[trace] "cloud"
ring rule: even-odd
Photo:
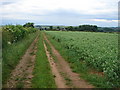
[[[92,21],[105,22],[118,22],[118,20],[113,20],[101,19],[91,19]]]
[[[1,9],[0,11],[2,11],[1,17],[5,20],[9,22],[10,19],[14,19],[14,22],[18,20],[22,20],[25,21],[29,20],[34,21],[38,23],[40,22],[58,24],[62,23],[65,24],[69,25],[70,24],[79,24],[80,22],[85,23],[93,21],[93,22],[99,24],[97,25],[102,25],[99,23],[105,22],[114,23],[114,25],[117,25],[117,21],[116,23],[117,17],[117,8],[118,0],[8,0],[3,0],[2,8],[1,6],[0,9]]]
[[[1,0],[1,3],[3,6],[8,5],[15,3],[16,3],[16,0],[8,0],[10,1],[6,0]]]
[[[7,5],[12,4],[12,2],[3,2],[2,5]]]

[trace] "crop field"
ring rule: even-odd
[[[60,48],[68,51],[68,59],[70,63],[78,63],[82,62],[86,64],[86,65],[95,69],[103,73],[106,80],[106,83],[112,86],[119,86],[120,78],[120,63],[118,59],[118,34],[101,33],[85,32],[49,32],[51,31],[45,33],[50,37],[48,38],[50,38],[60,44],[62,48]],[[72,59],[69,58],[70,55]],[[79,64],[76,64],[76,68],[77,66]],[[78,70],[82,67],[78,68]],[[84,68],[83,69],[84,71]]]
[[[29,26],[33,24],[34,23],[28,23],[24,25],[9,25],[3,26],[1,27],[2,35],[0,36],[2,40],[1,42],[2,44],[2,48],[2,52],[0,52],[0,61],[2,57],[2,87],[5,88],[116,88],[120,86],[120,63],[118,59],[118,34],[116,33],[108,33],[94,32],[90,32],[62,31],[41,31],[33,26]]]

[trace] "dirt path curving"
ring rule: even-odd
[[[51,56],[49,51],[48,51],[45,43],[44,42],[44,46],[48,60],[50,64],[52,72],[55,78],[55,82],[57,86],[57,88],[68,88],[65,83],[65,80],[64,79],[60,74],[56,66],[56,64]]]
[[[11,76],[8,80],[6,85],[3,87],[8,88],[31,88],[31,82],[33,75],[32,74],[34,67],[35,61],[35,57],[36,55],[35,54],[37,50],[37,48],[36,44],[38,40],[38,36],[39,37],[38,35],[35,40],[33,42],[29,47],[26,52],[22,58],[19,62],[19,63],[13,71],[12,70]]]
[[[68,78],[69,78],[70,83],[71,81],[71,86],[75,88],[93,88],[95,87],[91,85],[87,82],[81,78],[80,78],[79,74],[72,72],[72,71],[69,65],[65,60],[55,48],[50,42],[45,35],[44,33],[44,38],[50,46],[52,50],[52,52],[55,56],[57,58],[57,62],[55,63],[59,63],[56,65],[60,65],[57,67],[59,67],[59,71],[62,73],[64,73],[67,77]]]

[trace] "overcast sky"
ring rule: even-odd
[[[118,1],[120,0],[1,0],[2,4],[0,8],[0,12],[2,12],[0,15],[1,18],[2,16],[3,22],[1,23],[6,24],[23,24],[27,22],[34,22],[35,24],[50,25],[73,25],[88,24],[92,24],[100,26],[109,26],[111,27],[116,26],[118,25],[117,21],[118,15]]]

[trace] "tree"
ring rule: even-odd
[[[53,26],[50,26],[50,30],[54,29],[53,28]]]
[[[110,28],[104,28],[104,32],[114,32],[114,29]]]
[[[66,30],[73,31],[73,27],[71,26],[70,26],[66,28],[68,29]]]
[[[80,31],[95,31],[93,32],[97,31],[98,27],[95,25],[80,25],[79,28]]]
[[[78,31],[78,27],[74,27],[74,31]]]
[[[60,30],[60,28],[61,27],[57,26],[57,29]]]
[[[31,23],[29,22],[25,24],[24,23],[23,27],[30,27],[34,28],[34,23]]]

